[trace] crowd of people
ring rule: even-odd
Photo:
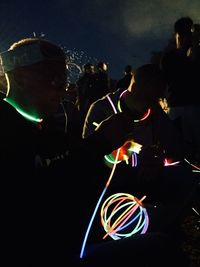
[[[134,69],[128,63],[124,70],[124,76],[113,85],[105,62],[99,62],[96,67],[90,63],[84,65],[84,71],[78,79],[74,88],[77,100],[71,105],[66,104],[67,68],[67,55],[59,45],[42,38],[25,38],[14,43],[0,55],[4,81],[1,87],[0,114],[1,129],[0,134],[0,156],[2,176],[1,182],[2,210],[1,230],[2,250],[2,261],[6,267],[16,265],[33,267],[56,266],[86,267],[123,265],[138,264],[142,267],[175,266],[190,267],[190,260],[181,248],[180,226],[193,204],[199,201],[199,176],[193,169],[199,170],[200,145],[199,122],[193,118],[199,113],[199,103],[196,97],[190,102],[189,94],[195,95],[199,60],[199,55],[196,34],[196,25],[189,17],[178,20],[175,24],[176,47],[164,53],[158,64],[149,62]],[[136,219],[134,215],[135,208],[128,212],[128,218],[123,210],[112,226],[112,216],[107,218],[107,227],[103,229],[100,213],[102,203],[111,196],[122,192],[136,198],[137,206],[146,213],[147,226],[142,233],[133,232],[127,237],[123,238],[121,232],[114,240],[111,236],[124,226],[130,218],[129,229]],[[183,93],[188,102],[177,102]],[[114,210],[115,217],[120,210],[118,203]],[[139,215],[138,227],[141,220],[141,213]],[[167,103],[167,109],[163,107],[163,103]],[[192,32],[195,28],[195,39]],[[192,41],[187,40],[189,34]],[[101,238],[106,234],[107,238]]]

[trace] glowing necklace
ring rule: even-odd
[[[151,111],[151,109],[149,108],[146,113],[145,113],[141,119],[135,119],[134,122],[139,122],[144,120],[150,115]],[[123,95],[123,94],[127,92],[127,89],[121,93],[118,100],[117,106],[119,111],[122,112],[122,110],[120,100]]]
[[[119,162],[121,162],[122,161],[118,160],[121,148],[118,148],[117,151],[114,161],[112,161],[113,165],[110,175],[102,192],[96,205],[88,225],[82,244],[80,254],[80,258],[84,258],[84,253],[88,237],[95,217],[98,209],[103,198],[106,192],[108,187],[110,184],[114,174],[116,167]],[[148,215],[146,211],[146,209],[142,210],[143,211],[145,215],[145,219],[142,225],[142,228],[144,225],[144,230],[143,228],[142,233],[145,233],[148,227],[149,221]],[[105,95],[110,103],[115,114],[118,113],[117,109],[116,109],[114,104],[109,95]],[[125,90],[120,94],[118,102],[118,109],[121,113],[122,111],[122,110],[120,106],[120,99],[122,96],[127,90]],[[145,119],[149,116],[151,110],[149,109],[148,108],[148,113],[139,120],[134,120],[134,122],[138,122]],[[115,234],[119,227],[117,229],[112,229],[112,233],[109,233],[113,235],[111,236],[115,239],[114,233]],[[101,214],[103,209],[104,212],[104,210],[105,202],[102,209],[101,207]],[[94,125],[98,126],[97,122],[93,122]],[[129,235],[131,235],[136,232],[135,228],[134,231]],[[107,234],[103,237],[105,238],[109,234],[107,230]],[[135,210],[135,206],[134,209],[130,211],[132,212],[136,211]],[[145,196],[139,201],[141,201],[147,196]],[[104,223],[102,218],[101,218],[104,226]],[[136,156],[135,152],[132,153]],[[137,159],[136,157],[136,161],[137,163]],[[119,226],[122,227],[122,225]],[[137,205],[136,208],[138,207]],[[141,225],[140,228],[141,230]]]
[[[43,119],[35,117],[35,116],[30,115],[22,110],[22,109],[16,107],[16,104],[6,98],[2,99],[11,105],[16,109],[19,114],[20,114],[25,118],[30,121],[39,123],[43,121]]]
[[[109,95],[106,95],[107,98],[115,114],[119,113],[117,112],[122,112],[122,109],[120,103],[120,99],[122,98],[123,94],[127,92],[129,90],[127,89],[123,91],[119,96],[117,104],[117,109],[115,106],[112,100]],[[111,163],[112,165],[115,161],[115,164],[117,164],[121,162],[121,160],[118,160],[116,163],[116,159],[113,159],[113,157],[112,153],[109,155],[105,155],[104,157],[106,161]],[[147,113],[145,113],[143,117],[140,119],[134,120],[135,123],[138,122],[145,120],[150,114],[151,113],[151,109],[148,109]],[[132,165],[133,167],[137,166],[137,156],[135,152],[133,152],[132,155]],[[93,124],[95,125],[97,123],[94,122]],[[96,125],[97,127],[98,125],[98,124]],[[117,110],[118,107],[118,111]]]

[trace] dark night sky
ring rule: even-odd
[[[70,52],[75,63],[81,65],[89,61],[93,62],[104,61],[108,64],[110,76],[115,79],[122,77],[124,66],[130,63],[134,68],[149,61],[152,52],[161,50],[167,43],[172,33],[174,20],[182,16],[191,16],[195,22],[200,23],[200,0],[95,0],[8,0],[0,0],[0,51],[4,51],[9,47],[11,43],[25,37],[31,37],[34,33],[39,36],[42,32],[46,38],[59,44],[65,47],[66,51]]]

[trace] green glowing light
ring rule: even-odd
[[[29,114],[25,112],[21,109],[17,107],[16,108],[16,104],[6,98],[4,98],[4,102],[5,101],[14,107],[17,111],[19,113],[28,120],[31,121],[40,123],[40,121],[41,123],[43,119],[35,117],[36,116],[29,115]]]

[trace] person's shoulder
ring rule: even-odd
[[[112,98],[113,93],[109,93],[96,100],[91,104],[95,106],[97,105],[101,105],[105,102],[107,102],[107,98],[111,97]]]
[[[92,103],[90,106],[88,113],[90,113],[100,109],[106,105],[105,102],[106,102],[106,98],[105,96],[101,98],[96,100],[93,102]]]
[[[102,97],[98,99],[91,104],[87,114],[87,118],[91,116],[91,115],[94,116],[100,117],[103,116],[103,117],[107,115],[106,114],[111,112],[111,114],[113,104],[115,107],[117,102],[118,97],[116,92],[112,93],[109,93]]]

